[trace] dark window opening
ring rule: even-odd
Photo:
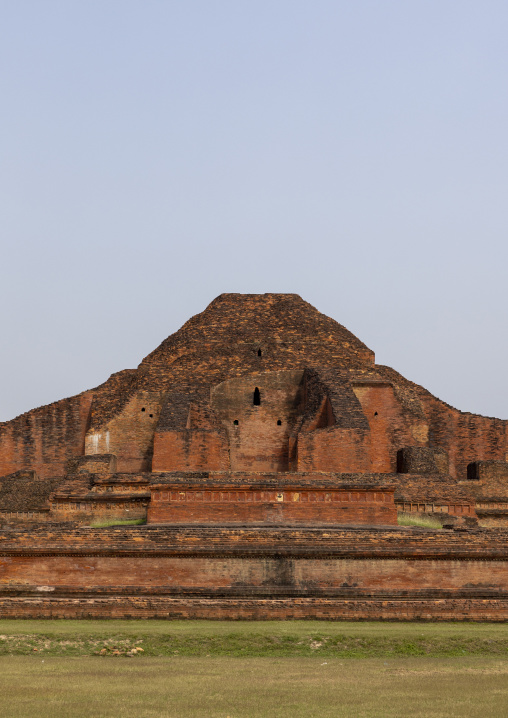
[[[472,481],[476,481],[480,480],[480,476],[479,467],[477,462],[472,462],[467,465],[467,480]]]
[[[233,422],[235,426],[238,426],[239,422],[238,420],[234,420],[234,422]]]
[[[149,414],[149,417],[152,418],[153,418],[153,414]]]
[[[378,412],[376,410],[374,413],[374,416],[378,416]]]
[[[280,426],[282,425],[282,421],[280,420],[281,419],[277,420],[277,425]]]
[[[145,407],[141,408],[142,413],[143,412],[147,411],[146,410]]]
[[[259,405],[261,404],[261,400],[259,388],[257,387],[256,387],[254,392],[253,399],[253,404],[255,405]]]
[[[260,349],[258,349],[257,355],[259,356],[257,357],[261,357],[262,355],[262,350]]]

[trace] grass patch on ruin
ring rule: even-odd
[[[412,526],[433,529],[441,529],[442,525],[439,519],[405,512],[398,512],[397,519],[398,525],[403,526]]]
[[[91,522],[89,526],[92,528],[104,528],[114,526],[127,526],[142,525],[146,524],[146,519],[109,519],[107,520],[97,521]]]
[[[232,621],[88,620],[0,620],[0,656],[30,655],[36,657],[92,657],[143,660],[149,657],[300,657],[343,658],[444,657],[473,656],[508,657],[508,624],[347,622],[307,621]]]
[[[150,658],[139,661],[108,661],[97,657],[78,658],[0,657],[0,691],[3,715],[13,718],[116,718],[121,715],[151,718],[307,718],[314,715],[322,718],[465,718],[481,718],[506,715],[508,703],[508,660],[496,658],[368,658],[361,661],[313,658],[268,658],[200,657]]]

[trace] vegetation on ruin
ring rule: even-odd
[[[403,512],[399,512],[397,516],[397,523],[401,526],[413,526],[432,529],[442,529],[442,524],[439,519],[428,516],[423,516],[418,514]]]

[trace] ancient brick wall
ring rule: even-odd
[[[156,428],[164,397],[162,393],[142,391],[132,396],[117,415],[106,423],[99,431],[90,429],[87,433],[85,441],[85,453],[90,455],[112,453],[117,456],[118,464],[118,470],[127,472],[150,471],[152,467],[154,432]]]
[[[23,515],[49,511],[49,498],[52,492],[57,489],[63,479],[57,478],[40,478],[33,470],[21,470],[0,479],[0,511],[5,514],[14,513],[18,519]]]
[[[185,429],[181,431],[170,431],[156,432],[154,439],[154,453],[152,466],[153,472],[164,471],[174,471],[225,470],[229,468],[229,454],[225,436],[213,431]]]
[[[465,517],[476,517],[476,509],[474,504],[455,502],[442,503],[441,501],[424,500],[420,501],[397,501],[396,506],[399,511],[407,513],[416,513],[424,515],[444,514],[452,516]]]
[[[406,474],[440,474],[449,475],[448,454],[442,449],[417,446],[411,446],[400,449],[397,453],[397,471]]]
[[[508,527],[508,504],[505,502],[497,504],[489,502],[488,505],[480,501],[476,506],[476,513],[478,517],[480,526],[487,528],[491,528],[495,529]]]
[[[501,598],[481,598],[456,596],[452,598],[395,598],[353,597],[343,598],[311,596],[301,597],[217,597],[137,595],[96,596],[92,597],[72,596],[52,598],[42,593],[36,597],[19,597],[0,598],[0,615],[4,618],[71,618],[75,619],[120,618],[144,619],[149,618],[167,619],[252,620],[282,620],[297,619],[336,620],[445,621],[503,622],[508,620],[508,600]]]
[[[395,477],[396,488],[395,493],[395,500],[413,504],[453,504],[474,506],[476,500],[475,487],[472,482],[463,482],[459,484],[448,475],[438,474],[401,474]]]
[[[289,438],[303,405],[302,385],[303,371],[289,372],[269,372],[237,378],[222,383],[212,389],[211,396],[211,406],[227,433],[231,468],[235,471],[287,471],[289,467]]]
[[[467,466],[467,474],[468,480],[476,482],[471,487],[476,489],[479,496],[486,498],[489,497],[496,498],[508,496],[508,461],[477,461]]]
[[[117,457],[113,454],[94,454],[89,455],[74,457],[67,462],[66,470],[68,474],[92,474],[96,477],[108,477],[117,472]]]
[[[481,526],[488,527],[499,527],[508,526],[508,461],[477,461],[468,465],[467,470],[468,481],[463,483],[469,485],[471,492],[476,496],[476,512]]]
[[[106,529],[66,529],[61,526],[36,527],[29,531],[15,530],[0,532],[0,616],[135,616],[237,618],[346,618],[506,620],[508,616],[508,533],[480,531],[465,534],[408,530],[366,530],[254,528]]]
[[[296,434],[335,427],[352,432],[335,437],[342,442],[343,455],[349,454],[350,464],[334,455],[327,435],[301,439],[299,468],[323,466],[327,455],[335,462],[323,470],[360,468],[357,443],[362,443],[364,454],[370,453],[369,471],[395,472],[397,451],[403,447],[417,446],[443,449],[449,454],[451,476],[465,480],[467,463],[478,460],[507,460],[507,422],[458,412],[388,368],[374,365],[374,354],[343,326],[320,313],[296,295],[249,295],[223,294],[143,360],[137,369],[115,373],[101,386],[90,392],[28,413],[0,426],[0,476],[24,468],[35,469],[40,476],[62,475],[66,459],[74,455],[115,453],[120,471],[151,471],[154,442],[160,446],[161,462],[156,461],[157,470],[176,468],[178,463],[170,458],[174,450],[184,461],[177,468],[214,468],[228,464],[215,438],[194,435],[197,456],[210,454],[210,466],[187,452],[185,435],[162,438],[167,431],[220,431],[201,404],[210,400],[210,388],[240,380],[252,392],[251,382],[269,382],[259,388],[264,399],[255,411],[247,412],[237,426],[232,416],[222,417],[222,428],[228,432],[232,467],[295,468]],[[268,374],[306,372],[308,385],[316,388],[315,416],[306,418],[301,426],[294,422],[293,411],[298,403],[290,385],[271,386]],[[325,458],[313,457],[304,449],[312,441]],[[349,396],[354,390],[361,418]],[[239,409],[233,391],[231,409]],[[361,431],[370,433],[368,443]]]
[[[101,522],[109,520],[119,520],[146,519],[147,507],[150,501],[149,482],[149,474],[141,474],[104,473],[100,470],[116,463],[114,455],[93,455],[79,458],[70,462],[68,467],[76,471],[67,475],[49,497],[49,506],[51,510],[51,520],[82,523]],[[88,469],[97,469],[98,473],[89,473]]]
[[[91,420],[91,431],[101,433],[110,419],[117,415],[136,393],[147,391],[178,393],[190,397],[198,385],[214,386],[230,378],[258,372],[303,369],[307,367],[361,368],[373,366],[374,353],[342,325],[320,313],[296,295],[271,294],[261,295],[226,294],[215,299],[204,312],[190,319],[180,330],[163,341],[160,346],[145,358],[137,370],[114,374],[95,397]]]
[[[114,496],[106,497],[98,496],[94,499],[81,500],[77,499],[55,499],[50,503],[51,513],[47,520],[52,521],[73,522],[88,525],[92,523],[107,521],[139,520],[146,520],[149,498]]]
[[[502,530],[434,531],[397,527],[382,528],[356,527],[341,528],[327,527],[230,527],[220,526],[198,527],[116,527],[105,529],[66,527],[54,522],[50,525],[21,528],[3,528],[0,532],[0,555],[5,556],[83,555],[114,556],[140,556],[159,555],[206,556],[293,555],[315,557],[337,556],[350,559],[392,559],[470,561],[504,561],[508,559],[508,532]]]
[[[508,598],[508,574],[506,561],[409,561],[402,559],[373,559],[268,557],[258,556],[245,557],[221,556],[217,557],[147,556],[46,556],[35,559],[16,557],[0,558],[1,587],[21,593],[36,593],[41,586],[72,590],[81,589],[90,592],[91,586],[99,594],[107,588],[121,589],[143,587],[157,594],[156,588],[165,588],[167,593],[181,593],[199,590],[214,593],[227,588],[232,595],[256,593],[267,596],[291,592],[302,595],[310,588],[316,596],[324,590],[330,595],[347,592],[353,596],[365,593],[391,596],[408,592],[425,595],[426,591],[452,594],[475,586],[481,587],[486,594],[501,593]]]
[[[371,463],[370,440],[369,432],[361,429],[346,429],[335,427],[320,429],[310,432],[303,432],[298,435],[297,442],[297,471],[350,472],[370,472]]]
[[[353,385],[354,392],[360,402],[370,427],[370,451],[371,459],[370,470],[374,472],[397,472],[397,451],[407,445],[423,446],[427,443],[428,437],[427,425],[420,416],[416,416],[405,410],[395,393],[393,386],[379,381],[363,382],[356,381]]]
[[[42,478],[63,475],[68,459],[84,452],[84,441],[92,398],[92,392],[85,393],[28,412],[11,421],[0,424],[0,477],[24,469],[32,469]]]
[[[449,459],[449,470],[451,475],[459,480],[467,480],[467,464],[477,460],[493,460],[506,461],[508,450],[508,422],[498,419],[461,412],[441,402],[421,389],[423,400],[429,420],[429,446],[442,448],[447,452]]]
[[[52,517],[48,506],[48,510],[24,511],[16,511],[12,510],[6,511],[0,511],[0,525],[5,524],[13,525],[20,524],[33,523],[37,524],[45,522],[51,522],[55,520]]]
[[[341,489],[337,490],[303,486],[295,489],[268,489],[234,486],[211,489],[200,487],[177,487],[154,486],[148,513],[148,523],[195,523],[199,524],[216,523],[263,523],[294,524],[298,523],[318,525],[325,524],[397,524],[397,513],[393,500],[393,491],[371,490],[358,488],[349,490]]]
[[[263,488],[254,485],[256,472],[316,472],[318,496],[340,489],[338,474],[356,472],[365,477],[378,471],[396,490],[397,505],[409,511],[436,511],[463,518],[468,527],[475,519],[475,504],[483,525],[508,523],[508,488],[498,476],[490,482],[466,481],[466,466],[473,461],[506,461],[508,454],[508,422],[458,412],[389,368],[375,365],[373,353],[346,329],[294,295],[222,295],[145,358],[137,369],[120,372],[92,391],[33,411],[0,426],[0,510],[3,516],[43,517],[49,501],[53,518],[67,521],[144,516],[148,506],[148,480],[166,482],[162,475],[170,471],[207,473],[199,479],[202,491],[225,491],[224,481],[214,488],[212,472],[251,471],[251,493],[242,493],[246,478],[227,478],[238,488],[230,487],[227,500],[208,503],[194,498],[169,506],[155,500],[150,520],[208,521],[213,506],[213,519],[231,523],[258,521],[304,523],[311,522],[361,521],[377,523],[393,517],[393,506],[351,500],[347,502],[304,501],[249,501],[255,490],[299,491],[278,479]],[[99,466],[103,454],[116,454],[118,472],[146,473],[144,488],[114,483],[112,466]],[[17,471],[35,471],[25,491]],[[89,457],[79,468],[68,465],[68,459],[85,454]],[[53,494],[40,482],[56,480]],[[449,456],[449,476],[440,457]],[[397,467],[397,452],[403,450],[404,461]],[[403,552],[402,537],[393,539]]]

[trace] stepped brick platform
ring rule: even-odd
[[[224,618],[283,618],[306,617],[365,619],[504,620],[508,618],[508,532],[481,530],[462,532],[429,532],[416,529],[381,528],[359,528],[216,527],[204,526],[112,528],[106,529],[64,528],[60,526],[4,530],[0,542],[0,615],[68,617],[102,616]]]
[[[508,614],[508,452],[508,421],[457,411],[390,368],[376,364],[374,353],[342,325],[323,315],[296,295],[275,294],[255,295],[224,294],[149,354],[137,368],[117,372],[100,386],[0,424],[0,616],[105,616],[272,618],[507,620]],[[430,514],[438,530],[397,527],[401,513],[422,519]],[[89,528],[92,523],[126,520],[148,522],[132,528]]]
[[[394,501],[394,488],[379,481],[348,481],[342,477],[323,474],[256,474],[248,473],[236,474],[216,472],[204,479],[187,479],[183,477],[161,477],[160,481],[151,485],[151,499],[148,514],[148,523],[258,523],[351,524],[397,524],[397,512]]]

